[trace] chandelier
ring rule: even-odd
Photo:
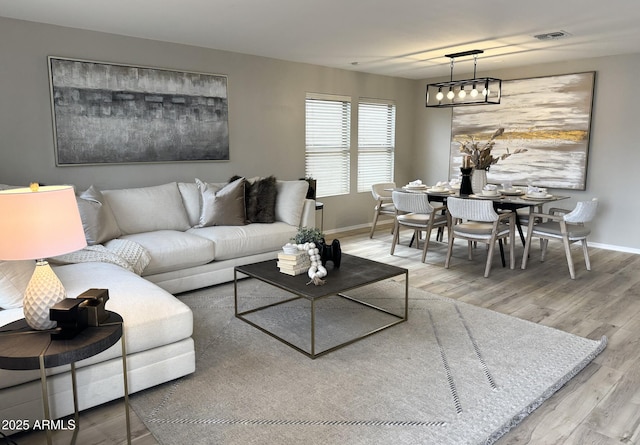
[[[467,51],[444,55],[450,59],[450,81],[431,84],[427,84],[426,97],[426,107],[447,107],[476,105],[499,104],[501,96],[501,88],[502,80],[488,77],[480,78],[476,78],[477,58],[478,54],[482,54],[484,50],[471,50]],[[474,59],[474,65],[473,78],[464,80],[453,80],[454,58],[461,57],[470,56],[472,55]]]

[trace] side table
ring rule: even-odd
[[[315,206],[316,213],[319,210],[321,213],[321,221],[320,229],[321,233],[323,230],[324,210],[324,203],[322,202],[316,201]]]
[[[0,328],[0,368],[11,370],[29,370],[40,369],[44,415],[44,420],[52,421],[50,412],[46,372],[47,368],[70,364],[73,393],[75,427],[71,443],[75,444],[79,427],[79,416],[77,392],[75,362],[91,357],[107,349],[122,339],[122,357],[127,438],[127,443],[131,444],[127,370],[123,318],[118,314],[111,311],[106,311],[109,318],[98,326],[92,326],[88,327],[71,339],[62,340],[58,339],[52,340],[50,336],[51,330],[41,331],[32,330],[23,318]],[[52,436],[51,429],[47,427],[46,432],[48,445],[52,444]]]

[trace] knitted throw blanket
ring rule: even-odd
[[[53,264],[69,264],[85,262],[103,262],[115,264],[139,275],[141,275],[145,267],[150,263],[150,257],[146,249],[142,246],[134,241],[121,239],[115,239],[105,243],[104,245],[96,244],[98,245],[89,246],[77,251],[46,259]]]

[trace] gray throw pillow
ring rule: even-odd
[[[121,233],[111,209],[98,188],[93,185],[76,197],[87,243],[89,245],[101,244],[105,242],[119,237]]]
[[[204,227],[218,225],[246,225],[244,178],[240,178],[228,184],[221,188],[215,185],[204,182],[196,178],[195,180],[201,195],[201,211],[199,223],[196,227]]]

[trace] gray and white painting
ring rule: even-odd
[[[229,160],[228,104],[226,76],[65,59],[49,57],[51,91],[57,160],[57,165],[76,165],[122,163],[199,161],[212,161]]]
[[[586,186],[586,176],[595,72],[582,73],[535,78],[503,81],[501,105],[492,105],[454,108],[452,112],[452,132],[450,152],[450,177],[459,177],[462,159],[458,143],[472,136],[478,140],[485,140],[501,126],[505,129],[505,134],[497,139],[492,154],[496,156],[519,148],[528,149],[523,153],[518,153],[491,166],[487,176],[489,182],[499,184],[509,181],[518,185],[534,185],[552,188],[584,190]]]

